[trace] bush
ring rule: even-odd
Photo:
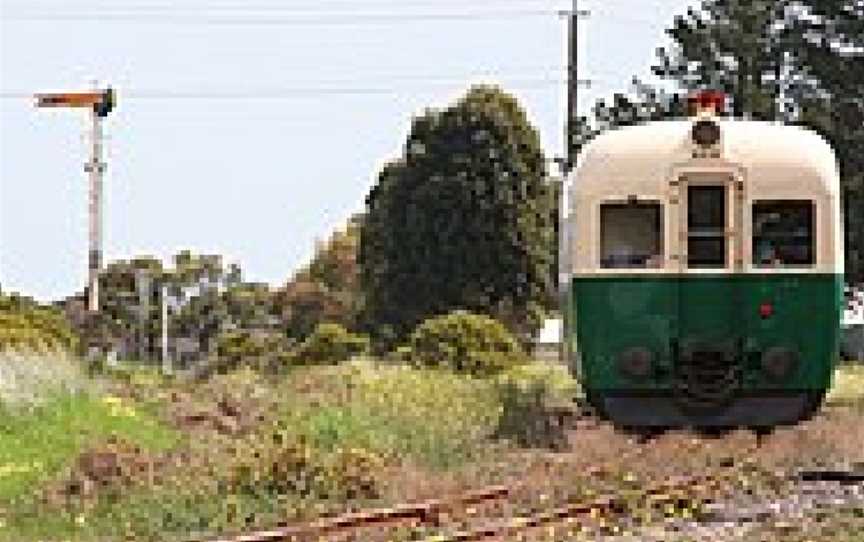
[[[407,345],[403,345],[394,349],[387,357],[391,361],[403,363],[410,363],[413,357],[413,351],[411,347]]]
[[[445,367],[460,373],[465,373],[477,376],[487,376],[496,374],[525,362],[527,358],[516,340],[501,323],[489,317],[462,311],[456,311],[449,314],[429,319],[420,324],[410,337],[411,359],[417,364],[429,367]]]
[[[256,439],[236,460],[229,472],[229,485],[234,491],[242,494],[272,496],[291,495],[303,498],[314,497],[327,499],[348,500],[360,498],[377,498],[379,493],[379,482],[376,476],[382,463],[380,457],[369,451],[357,448],[342,448],[326,453],[314,449],[301,438],[294,438],[279,430],[273,432],[272,443],[265,439]]]
[[[234,330],[221,333],[217,338],[216,343],[217,360],[211,370],[222,373],[229,372],[242,368],[249,368],[266,372],[275,372],[289,363],[291,358],[292,341],[279,332],[272,332],[241,330]]]
[[[578,385],[564,367],[535,362],[516,367],[500,375],[495,382],[502,410],[495,437],[512,439],[520,446],[531,447],[538,446],[543,447],[560,448],[566,445],[565,434],[563,430],[563,420],[557,417],[561,407],[572,406],[572,402],[578,391]]]
[[[329,323],[321,323],[315,329],[298,348],[294,351],[293,356],[295,363],[304,364],[334,364],[348,359],[356,355],[367,353],[369,349],[369,338],[363,335],[352,334],[339,324]]]
[[[0,295],[0,351],[9,350],[16,351],[46,353],[61,350],[69,352],[75,351],[78,345],[78,339],[65,317],[60,311],[54,308],[40,305],[32,300],[14,294],[10,296]]]
[[[581,393],[578,383],[571,375],[566,366],[535,361],[515,367],[499,375],[496,382],[498,389],[512,384],[524,391],[534,388],[543,388],[547,404],[551,405],[568,404]]]

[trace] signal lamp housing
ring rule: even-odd
[[[720,139],[720,128],[718,124],[711,120],[699,120],[692,126],[691,136],[695,144],[703,148],[708,148],[717,144]]]

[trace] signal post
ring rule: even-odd
[[[106,89],[82,92],[42,93],[36,95],[36,106],[42,108],[56,107],[71,108],[86,108],[92,111],[91,157],[83,168],[89,175],[89,205],[88,209],[89,223],[88,284],[88,310],[92,313],[98,312],[99,306],[98,277],[101,266],[102,255],[101,244],[101,211],[103,174],[107,165],[102,161],[102,120],[113,110],[115,103],[115,94],[112,87]]]

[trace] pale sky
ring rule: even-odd
[[[323,239],[360,209],[382,163],[399,155],[413,117],[428,107],[443,108],[461,95],[472,82],[498,83],[516,96],[537,128],[548,157],[562,155],[566,60],[565,23],[556,13],[570,7],[570,2],[543,0],[474,0],[469,5],[455,0],[254,0],[245,3],[223,0],[0,0],[0,281],[3,291],[18,291],[47,302],[82,290],[87,274],[87,177],[82,165],[89,155],[89,115],[83,110],[38,110],[30,94],[43,91],[88,89],[94,78],[117,89],[118,107],[105,121],[107,170],[104,187],[103,242],[104,262],[148,253],[165,261],[181,249],[218,254],[242,265],[245,280],[282,284],[313,255],[315,238]],[[580,77],[594,80],[590,89],[580,89],[580,111],[586,112],[595,99],[628,90],[633,74],[648,80],[655,48],[667,42],[662,30],[696,0],[580,0],[579,7],[593,12],[580,25]]]

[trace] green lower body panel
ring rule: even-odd
[[[807,416],[815,399],[828,389],[838,353],[843,276],[831,274],[704,274],[696,275],[624,275],[573,278],[568,296],[567,331],[573,368],[587,394],[613,419],[645,419],[647,425],[659,425],[664,420],[703,420],[708,425],[723,425],[736,419],[756,425],[787,423]]]

